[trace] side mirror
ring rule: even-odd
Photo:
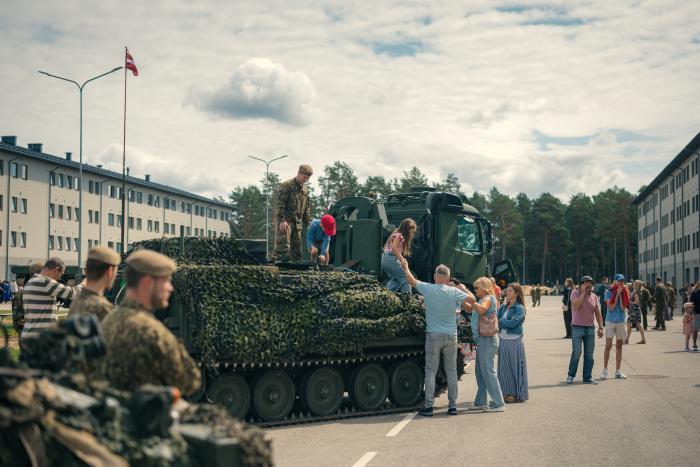
[[[492,227],[490,222],[486,219],[480,218],[479,222],[481,226],[484,240],[484,244],[485,254],[490,254],[493,249],[493,240]]]

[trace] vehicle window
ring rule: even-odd
[[[458,218],[458,242],[457,249],[461,251],[472,252],[482,252],[481,237],[478,224],[474,219],[466,216]]]

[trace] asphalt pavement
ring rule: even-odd
[[[623,347],[622,371],[628,375],[628,380],[608,380],[594,386],[581,384],[581,361],[576,381],[572,386],[565,382],[572,342],[561,337],[565,334],[561,308],[561,297],[543,297],[541,307],[529,308],[524,330],[529,377],[530,401],[508,405],[504,413],[466,412],[477,391],[472,366],[459,382],[458,416],[447,416],[447,394],[435,400],[436,415],[431,418],[416,417],[412,413],[270,429],[277,466],[365,466],[550,465],[700,465],[700,353],[683,353],[684,340],[680,316],[668,323],[666,332],[648,332],[646,345],[635,344],[640,338],[635,331],[629,344]],[[596,339],[594,375],[597,380],[603,365],[604,339]],[[614,374],[615,349],[612,348],[610,374]]]

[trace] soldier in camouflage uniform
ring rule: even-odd
[[[149,250],[141,249],[131,254],[126,261],[125,275],[127,288],[125,301],[105,318],[101,323],[104,337],[107,345],[107,354],[101,370],[106,378],[117,388],[125,390],[132,390],[144,384],[149,384],[178,387],[186,396],[194,392],[201,386],[201,375],[198,367],[185,348],[177,339],[153,314],[153,310],[166,308],[173,288],[170,278],[177,268],[173,260],[163,255]]]
[[[20,290],[13,298],[11,306],[12,306],[12,311],[13,327],[19,336],[21,335],[24,325],[24,314],[25,316],[23,301],[23,290]],[[35,262],[30,265],[29,270],[29,274],[30,278],[40,273],[43,268],[43,262]]]
[[[112,249],[102,246],[96,246],[89,251],[86,263],[86,283],[81,293],[71,303],[69,314],[95,314],[100,322],[113,310],[114,305],[107,300],[104,296],[105,291],[112,288],[115,280],[118,266],[121,260],[120,255]]]
[[[302,230],[311,220],[310,206],[308,190],[304,185],[313,173],[312,168],[308,165],[304,164],[299,167],[297,176],[281,184],[276,195],[276,207],[277,211],[276,218],[277,227],[276,244],[274,255],[276,259],[284,261],[288,260],[295,261],[301,260]]]

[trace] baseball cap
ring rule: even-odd
[[[325,233],[330,236],[336,236],[336,223],[334,217],[328,214],[325,215],[320,219],[321,226],[324,232]]]
[[[583,276],[581,280],[581,283],[589,282],[593,283],[594,281],[592,277],[588,276]]]
[[[620,281],[624,281],[625,279],[624,275],[620,274],[616,274],[614,277],[614,281],[616,282]]]

